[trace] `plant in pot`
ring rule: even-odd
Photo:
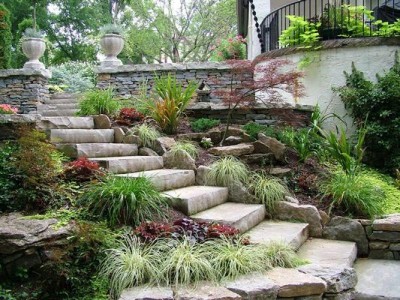
[[[101,62],[101,66],[106,67],[110,67],[119,66],[123,63],[117,57],[122,51],[124,46],[123,29],[119,25],[115,24],[107,24],[100,28],[101,37],[100,44],[103,52],[107,57]]]

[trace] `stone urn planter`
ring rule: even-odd
[[[45,69],[45,68],[44,64],[39,61],[39,58],[42,57],[45,51],[46,47],[45,40],[41,38],[27,37],[29,38],[24,38],[22,42],[22,48],[23,52],[25,55],[29,60],[25,63],[23,68],[26,69]]]
[[[123,50],[124,44],[124,40],[122,36],[119,34],[110,33],[103,35],[100,41],[100,44],[103,52],[106,56],[106,58],[101,62],[101,66],[104,67],[113,67],[122,65],[122,62],[117,57],[121,52]]]

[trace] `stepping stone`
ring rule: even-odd
[[[138,146],[134,144],[127,144],[105,143],[84,143],[82,144],[56,144],[57,149],[64,153],[66,155],[73,158],[82,157],[96,158],[97,157],[106,157],[129,156],[136,156],[138,153]]]
[[[43,116],[75,116],[78,111],[78,109],[67,109],[61,110],[49,109],[51,110],[47,110],[40,113]]]
[[[165,192],[164,194],[172,199],[172,205],[173,207],[187,215],[192,215],[210,208],[221,204],[227,201],[228,197],[228,189],[224,187],[200,186],[191,186],[182,188]]]
[[[230,155],[235,156],[239,156],[247,154],[251,154],[254,150],[254,146],[251,144],[245,144],[244,143],[240,144],[231,146],[215,147],[208,150],[208,152],[214,155],[221,156],[225,156]]]
[[[141,172],[123,174],[117,175],[119,176],[136,178],[139,177],[147,177],[151,181],[158,191],[164,191],[189,186],[195,184],[195,174],[193,170],[188,170],[166,169],[161,169],[157,170],[153,170]]]
[[[318,296],[324,293],[326,289],[326,283],[322,279],[315,277],[311,275],[302,273],[295,269],[275,268],[266,273],[267,277],[279,286],[278,297],[287,298],[291,297],[314,296]]]
[[[163,287],[133,287],[135,288],[130,288],[123,291],[119,299],[120,300],[172,300],[174,299],[173,294],[173,292],[171,288]]]
[[[356,286],[356,294],[355,299],[381,299],[400,300],[400,261],[384,260],[360,259],[356,261],[356,262],[354,267],[358,276],[358,282]]]
[[[73,144],[88,143],[114,143],[114,129],[52,129],[50,133],[50,141],[54,143],[69,143]]]
[[[199,284],[198,287],[193,287],[181,288],[176,291],[175,296],[175,300],[239,300],[243,298],[239,295],[223,287],[218,286],[214,286],[206,284]]]
[[[112,157],[94,158],[90,158],[90,160],[98,162],[100,166],[115,174],[121,174],[132,173],[151,170],[162,169],[163,167],[163,161],[162,157],[156,156],[124,156],[120,157]]]
[[[234,292],[242,296],[242,299],[251,300],[261,300],[276,299],[278,293],[279,287],[265,275],[259,273],[255,273],[239,277],[239,278],[231,282],[226,283],[225,287]]]
[[[240,232],[244,232],[248,230],[258,224],[265,219],[265,215],[266,213],[264,205],[252,204],[234,203],[228,202],[191,216],[194,220],[195,219],[203,221],[220,223],[229,225],[237,228]]]
[[[94,121],[92,117],[42,117],[40,123],[39,121],[38,127],[41,129],[93,129],[94,127]]]
[[[314,264],[322,265],[326,265],[345,266],[352,267],[353,263],[357,256],[357,248],[355,242],[340,241],[334,240],[314,239],[310,239],[305,242],[301,248],[299,249],[298,254],[301,258],[309,261]]]
[[[295,249],[297,249],[307,240],[308,236],[308,224],[304,223],[294,223],[279,221],[263,221],[255,227],[246,233],[250,238],[250,243],[261,244],[267,244],[274,241],[281,241],[287,243]]]

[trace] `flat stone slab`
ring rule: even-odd
[[[382,231],[393,231],[400,232],[400,214],[392,214],[394,215],[390,215],[383,219],[378,219],[374,220],[373,225],[372,223],[373,230]]]
[[[228,197],[228,189],[224,187],[202,186],[191,186],[182,188],[165,192],[164,194],[172,199],[172,206],[179,210],[188,215],[192,215],[197,213],[203,211],[221,204],[227,201]]]
[[[40,122],[39,125],[40,128],[49,129],[93,129],[94,127],[94,122],[93,117],[42,117]]]
[[[311,296],[320,295],[324,293],[326,289],[326,283],[321,279],[314,276],[308,274],[302,273],[295,269],[275,268],[272,270],[267,272],[267,277],[279,286],[278,297],[288,298],[292,297]]]
[[[134,156],[138,154],[138,146],[133,144],[127,144],[105,143],[84,143],[82,144],[56,144],[57,149],[61,151],[66,155],[73,158],[84,157],[94,158],[99,157],[103,157],[128,156]]]
[[[208,150],[208,152],[214,155],[222,156],[226,156],[230,155],[235,156],[239,156],[243,155],[250,154],[254,151],[254,146],[251,144],[247,144],[244,143],[240,144],[230,146],[216,147],[215,147]]]
[[[120,157],[112,157],[94,158],[90,158],[90,160],[98,162],[101,166],[105,168],[111,172],[117,174],[121,174],[132,173],[151,170],[162,169],[163,167],[163,161],[162,157],[156,156],[124,156]]]
[[[271,242],[283,242],[291,245],[294,249],[298,249],[308,238],[308,224],[304,223],[293,223],[281,221],[263,221],[255,227],[246,233],[250,238],[250,243],[263,244],[267,244]]]
[[[354,267],[357,273],[358,278],[358,282],[356,286],[356,295],[355,299],[388,299],[392,300],[396,299],[400,299],[400,261],[384,260],[360,259],[356,261],[356,262]]]
[[[227,202],[207,210],[191,216],[194,220],[195,219],[203,221],[221,223],[230,225],[238,229],[242,232],[246,231],[258,224],[265,218],[266,211],[264,205],[252,204],[248,204]]]
[[[88,143],[114,143],[114,129],[51,129],[50,138],[51,143],[69,143],[73,144]]]
[[[119,299],[120,300],[172,300],[174,299],[173,294],[173,292],[171,288],[163,287],[135,287],[133,288],[127,289],[123,291]]]
[[[183,288],[176,291],[175,296],[175,300],[238,300],[242,299],[241,296],[223,287],[218,286],[204,285],[200,283],[198,287],[194,288],[193,287]]]
[[[195,174],[193,170],[188,170],[166,169],[159,169],[157,170],[152,170],[141,172],[132,173],[124,174],[120,174],[119,176],[129,177],[133,178],[144,177],[148,178],[151,181],[158,191],[164,191],[183,187],[188,186],[195,184]]]
[[[298,254],[300,257],[309,261],[314,264],[322,265],[326,265],[345,266],[351,267],[357,256],[357,248],[355,242],[340,241],[334,240],[314,239],[310,239],[304,243],[302,247],[299,249]]]
[[[242,276],[235,280],[226,284],[225,287],[234,292],[240,295],[242,299],[249,300],[265,300],[276,299],[279,290],[279,286],[276,284],[265,275],[257,273]]]

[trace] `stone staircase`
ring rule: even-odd
[[[247,234],[253,243],[267,243],[273,241],[284,241],[297,250],[300,257],[309,261],[314,268],[296,269],[275,269],[267,273],[265,278],[259,274],[216,288],[215,294],[221,295],[213,297],[213,288],[206,288],[206,291],[197,291],[196,297],[188,296],[173,294],[170,289],[145,289],[137,288],[126,290],[120,298],[125,300],[140,299],[337,299],[390,299],[388,298],[358,298],[354,292],[354,270],[350,271],[357,256],[357,248],[354,242],[339,241],[309,238],[309,224],[266,220],[266,213],[264,205],[229,202],[227,187],[197,186],[194,170],[165,169],[162,156],[138,156],[138,145],[132,144],[115,143],[115,131],[111,128],[96,128],[96,117],[71,117],[76,111],[72,104],[76,105],[76,98],[67,94],[51,98],[52,103],[42,109],[43,117],[38,127],[47,132],[51,141],[63,152],[73,158],[84,156],[99,163],[103,167],[117,176],[136,178],[142,176],[149,178],[158,190],[171,199],[172,206],[194,219],[198,220],[228,224]],[[330,282],[334,278],[353,283],[332,289]],[[71,100],[72,105],[67,104]],[[350,272],[347,276],[344,272]],[[243,284],[239,281],[248,282]]]
[[[76,94],[71,94],[61,93],[59,94],[55,94],[51,95],[50,99],[44,102],[44,104],[38,105],[37,110],[38,114],[45,116],[74,116],[78,110],[78,99]]]

